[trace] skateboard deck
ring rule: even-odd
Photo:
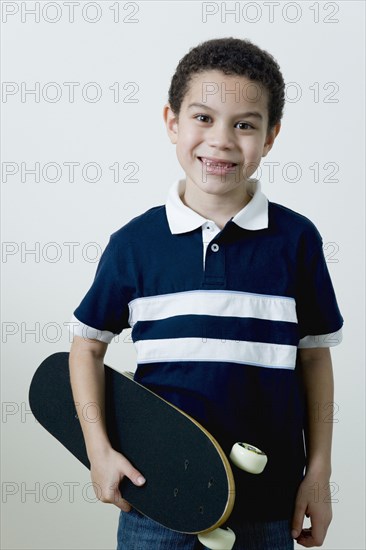
[[[124,455],[145,476],[146,483],[138,488],[126,476],[120,485],[122,496],[137,510],[168,528],[180,532],[195,534],[216,528],[226,522],[233,508],[235,497],[234,479],[228,459],[215,439],[199,423],[140,384],[134,381],[132,373],[121,373],[105,365],[105,408],[107,432],[113,448]],[[74,401],[70,382],[69,365],[69,352],[58,352],[45,359],[35,372],[29,390],[29,405],[37,421],[76,457],[83,464],[90,469],[83,435],[78,415],[82,414],[90,421],[97,421],[96,407],[92,404],[85,405],[81,411]]]

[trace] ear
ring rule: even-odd
[[[281,123],[279,121],[267,134],[266,140],[264,144],[263,150],[262,157],[265,157],[271,149],[277,136],[279,132],[281,127]]]
[[[167,131],[169,137],[172,144],[176,144],[178,135],[178,117],[172,110],[169,103],[164,105],[163,112],[163,116]]]

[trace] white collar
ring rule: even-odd
[[[188,232],[200,227],[208,220],[183,203],[181,197],[185,188],[185,178],[174,181],[169,190],[166,205],[166,213],[170,229],[172,234]],[[261,184],[257,179],[252,179],[248,181],[247,190],[252,197],[248,204],[230,219],[237,224],[240,228],[251,230],[260,230],[268,227],[268,200],[261,190]]]

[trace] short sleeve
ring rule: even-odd
[[[120,244],[117,242],[117,238],[112,235],[100,259],[92,285],[72,316],[70,327],[74,335],[95,339],[108,343],[125,328],[129,326],[128,320],[129,314],[128,303],[129,299],[126,287],[127,277],[127,271]]]
[[[302,247],[296,303],[300,340],[298,346],[300,348],[328,347],[338,345],[342,339],[343,318],[340,312],[333,286],[324,255],[322,238],[314,225],[314,232],[304,240]]]

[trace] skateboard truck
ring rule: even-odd
[[[249,473],[256,474],[260,474],[264,469],[267,463],[267,456],[258,448],[243,442],[237,442],[232,448],[230,454],[230,459],[235,466]],[[235,533],[230,529],[217,528],[209,532],[198,535],[199,542],[211,550],[232,550],[236,539]]]

